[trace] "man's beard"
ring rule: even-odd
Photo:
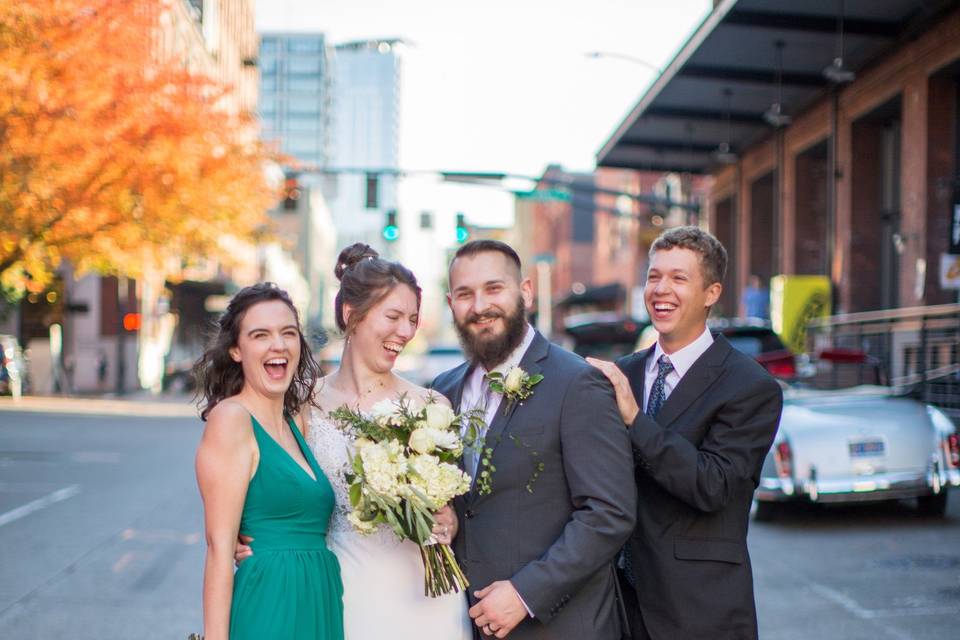
[[[462,323],[455,320],[455,324],[464,352],[471,361],[479,364],[489,371],[500,364],[521,344],[526,333],[527,324],[525,316],[525,310],[522,297],[518,296],[513,312],[504,313],[494,310],[479,314],[471,313]],[[470,331],[470,325],[480,319],[504,317],[506,327],[502,334],[495,336],[486,334],[482,331],[475,334]]]

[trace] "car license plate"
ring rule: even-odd
[[[865,457],[883,456],[885,453],[885,448],[883,440],[879,439],[851,441],[849,444],[849,456],[858,458]]]

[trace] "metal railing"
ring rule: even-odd
[[[840,315],[816,320],[808,326],[807,350],[818,366],[813,385],[824,388],[835,388],[860,384],[882,384],[910,392],[920,399],[943,408],[960,425],[960,304],[895,309]]]

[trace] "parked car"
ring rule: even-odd
[[[430,385],[439,374],[460,365],[465,360],[465,356],[460,346],[455,344],[445,345],[441,344],[432,346],[419,356],[416,362],[410,369],[397,371],[399,374],[418,385]]]
[[[613,312],[595,312],[571,315],[565,318],[563,330],[572,341],[571,350],[578,355],[585,357],[589,356],[607,360],[613,360],[633,352],[634,348],[641,333],[649,323],[626,315]]]
[[[775,377],[787,381],[794,381],[798,375],[798,359],[784,344],[780,338],[767,323],[753,321],[710,319],[707,324],[714,335],[722,335],[738,350],[753,358]],[[656,329],[651,325],[644,330],[637,343],[636,350],[647,348],[657,340]]]
[[[26,368],[22,350],[16,337],[8,334],[0,334],[0,394],[18,397],[23,393],[25,384]]]
[[[783,380],[793,380],[797,374],[797,364],[795,356],[784,344],[780,338],[768,324],[736,321],[716,321],[710,323],[711,330],[724,336],[734,348],[752,357],[772,375]]]
[[[787,502],[840,503],[909,499],[916,499],[921,514],[942,517],[946,509],[949,489],[960,486],[960,442],[956,428],[948,416],[935,407],[893,392],[890,388],[866,385],[838,391],[787,389],[779,431],[763,466],[760,484],[755,494],[756,507],[755,516],[758,520],[772,520]]]

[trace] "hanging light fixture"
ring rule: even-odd
[[[856,73],[844,67],[844,0],[839,0],[837,43],[837,49],[836,56],[831,64],[823,69],[822,74],[829,82],[836,84],[847,84],[853,81],[856,77]]]
[[[724,88],[723,92],[724,100],[725,140],[719,144],[717,148],[711,154],[714,160],[718,163],[728,165],[737,163],[738,155],[731,150],[730,140],[731,138],[731,104],[732,92],[730,88]]]
[[[782,57],[785,44],[782,40],[776,40],[775,46],[776,80],[777,96],[775,101],[767,111],[763,115],[764,120],[771,126],[775,128],[781,128],[789,125],[792,121],[792,117],[785,113],[782,106],[782,71],[783,64]]]

